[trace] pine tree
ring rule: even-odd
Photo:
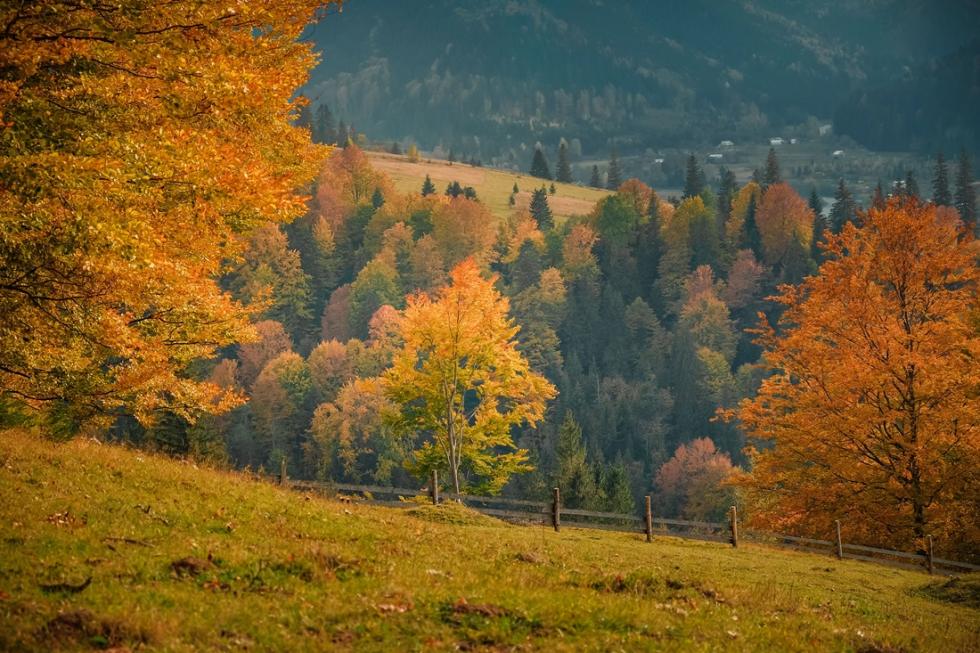
[[[904,187],[904,192],[905,196],[918,199],[920,195],[918,184],[915,177],[914,173],[911,169],[907,171]]]
[[[589,185],[594,188],[601,188],[602,186],[601,176],[597,165],[593,165],[590,180]]]
[[[321,103],[317,108],[315,121],[313,127],[313,138],[315,142],[326,144],[336,144],[338,141],[338,130],[331,111],[326,103]]]
[[[569,410],[559,428],[557,442],[555,446],[556,468],[552,478],[552,485],[561,489],[563,503],[571,508],[585,509],[598,507],[596,503],[598,492],[593,471],[587,461],[586,449],[583,441],[581,428]]]
[[[956,186],[954,202],[962,220],[967,224],[976,225],[977,221],[976,196],[973,186],[973,177],[970,159],[964,148],[960,154],[956,179]]]
[[[636,509],[635,501],[630,484],[629,474],[624,464],[620,461],[604,470],[603,477],[603,488],[606,499],[606,509],[611,512],[623,514],[633,514]]]
[[[830,224],[831,230],[835,233],[840,233],[845,223],[850,222],[855,222],[856,218],[856,207],[850,192],[847,188],[843,179],[840,178],[838,188],[835,194],[835,200],[830,212]]]
[[[694,154],[688,156],[683,197],[684,199],[700,195],[705,186],[705,181],[703,172],[700,167]]]
[[[819,264],[823,259],[823,253],[819,245],[820,243],[824,242],[827,229],[827,221],[823,214],[823,202],[817,193],[815,186],[812,190],[807,204],[814,213],[813,232],[812,232],[810,252],[812,259]]]
[[[381,208],[385,202],[385,199],[382,192],[380,188],[375,188],[371,201],[374,208],[377,209]]]
[[[817,217],[821,216],[823,212],[823,202],[817,192],[815,187],[813,187],[808,201],[808,205]]]
[[[775,150],[771,147],[768,153],[765,168],[762,186],[763,190],[774,184],[781,183],[782,179],[778,159]]]
[[[434,194],[437,191],[431,179],[429,174],[426,175],[421,191],[422,197]]]
[[[466,186],[463,190],[463,196],[467,199],[477,201],[477,193],[475,189],[471,186]]]
[[[554,183],[551,183],[549,187],[549,194],[554,195],[555,195],[557,191],[556,187]]]
[[[449,184],[448,185],[444,195],[456,198],[463,195],[464,191],[462,187],[458,181],[454,181]]]
[[[546,158],[541,148],[536,146],[533,156],[529,173],[533,176],[544,179],[552,179],[550,169]]]
[[[607,189],[612,190],[618,190],[622,183],[622,174],[617,152],[614,147],[611,152],[607,180]]]
[[[883,209],[887,203],[883,191],[880,180],[877,184],[872,196],[871,205],[877,209]]]
[[[543,231],[548,231],[552,229],[554,225],[553,216],[548,204],[547,193],[543,186],[539,189],[533,191],[529,209],[539,228]]]
[[[338,124],[336,132],[332,142],[345,148],[349,139],[349,130],[344,121],[341,119]]]
[[[762,241],[756,218],[757,216],[757,205],[756,196],[754,193],[749,200],[744,225],[744,248],[749,249],[753,252],[757,260],[762,260]]]
[[[720,172],[720,180],[717,203],[716,220],[721,228],[728,220],[731,214],[731,203],[737,189],[737,181],[733,172],[726,168],[722,168]]]
[[[935,170],[933,181],[933,189],[932,200],[935,205],[940,206],[952,206],[952,199],[949,186],[948,171],[942,150],[937,154]],[[884,208],[877,205],[876,208]]]
[[[391,154],[398,155],[402,154],[402,150],[398,141],[393,141],[392,145],[389,151]]]
[[[512,189],[512,193],[515,194],[519,193],[520,191],[517,182],[515,182]]]
[[[567,146],[563,138],[559,145],[558,156],[558,160],[556,172],[556,180],[563,183],[571,183],[573,180],[570,164],[568,158]]]

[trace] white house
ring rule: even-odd
[[[719,153],[711,153],[713,154],[709,154],[707,158],[711,162],[719,162],[723,159],[723,155]]]
[[[734,142],[730,140],[724,140],[719,143],[719,148],[730,148],[734,147]]]
[[[784,140],[783,138],[779,137],[774,137],[769,139],[770,145],[772,146],[783,145],[785,141]]]
[[[835,150],[831,155],[835,158],[840,158],[844,157],[846,151],[838,149],[840,150]]]

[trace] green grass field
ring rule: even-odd
[[[426,175],[430,175],[439,193],[443,193],[447,185],[453,181],[459,181],[462,186],[472,186],[477,192],[479,198],[496,216],[507,217],[517,208],[525,208],[529,205],[531,191],[542,186],[550,186],[551,182],[522,174],[484,167],[476,167],[460,163],[451,164],[443,160],[422,158],[418,163],[411,162],[404,156],[375,152],[367,152],[372,165],[387,174],[400,192],[419,192]],[[571,216],[588,214],[598,200],[607,195],[609,191],[556,182],[556,195],[549,195],[549,205],[557,220],[565,219]],[[519,192],[515,198],[515,207],[509,206],[509,198],[516,182]]]
[[[378,650],[537,650],[944,651],[980,651],[980,579],[967,577],[953,581],[881,566],[747,545],[736,550],[721,544],[659,538],[651,545],[630,534],[508,525],[453,505],[405,510],[346,503],[284,490],[231,473],[220,472],[88,440],[55,445],[20,432],[2,432],[0,446],[0,650],[83,650],[94,648],[165,650]]]

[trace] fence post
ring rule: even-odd
[[[554,487],[553,491],[552,518],[553,526],[556,532],[560,532],[560,491],[558,487]]]
[[[730,510],[731,543],[733,547],[737,547],[738,545],[737,511],[735,506],[733,505]]]
[[[650,495],[645,495],[645,524],[646,542],[652,542],[652,523],[651,500]]]
[[[932,535],[928,535],[927,538],[928,542],[927,561],[928,572],[931,576],[934,572],[934,562],[933,539]]]
[[[287,482],[287,461],[285,455],[281,459],[279,479],[279,485],[285,486]]]
[[[841,531],[841,524],[839,520],[835,520],[836,532],[837,556],[838,559],[843,559],[843,551]]]
[[[439,496],[438,477],[438,473],[436,469],[433,469],[431,473],[430,486],[430,494],[431,500],[433,505],[438,505],[440,497]]]

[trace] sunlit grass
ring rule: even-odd
[[[966,651],[980,648],[980,610],[939,587],[945,582],[916,572],[748,545],[735,550],[721,544],[658,537],[652,545],[630,534],[506,525],[453,506],[447,516],[340,502],[283,490],[239,476],[89,441],[57,445],[15,432],[0,433],[0,651],[147,645],[154,650],[499,650],[518,647],[552,650],[907,650]]]

